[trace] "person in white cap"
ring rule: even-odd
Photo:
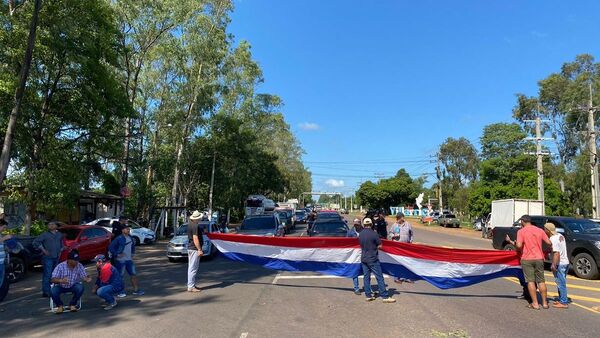
[[[552,244],[551,264],[551,271],[553,272],[559,295],[558,300],[553,303],[554,308],[566,309],[569,307],[568,303],[567,288],[566,283],[567,273],[569,269],[569,260],[567,254],[566,242],[564,236],[557,232],[554,223],[545,223],[544,229]]]
[[[197,210],[192,213],[189,219],[187,230],[188,240],[188,265],[187,288],[187,292],[200,292],[201,290],[196,285],[196,276],[202,255],[203,239],[202,230],[199,226],[199,221],[203,218],[203,214]]]
[[[379,259],[378,258],[378,251],[382,246],[382,242],[378,234],[372,230],[373,222],[370,218],[365,218],[363,221],[363,225],[364,229],[359,233],[359,240],[362,251],[361,254],[361,260],[364,279],[364,289],[367,302],[375,300],[372,294],[370,279],[371,279],[371,272],[375,275],[379,289],[379,293],[382,298],[384,303],[394,303],[397,301],[389,296],[388,290],[386,288],[384,279]]]

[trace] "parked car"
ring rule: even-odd
[[[155,242],[156,238],[156,233],[152,230],[148,228],[140,226],[139,224],[134,221],[129,220],[128,223],[131,227],[130,235],[135,242],[136,245],[145,244],[151,244]],[[112,232],[113,223],[118,222],[118,218],[100,218],[88,223],[87,225],[97,225],[103,227],[110,232]]]
[[[346,237],[349,229],[347,224],[340,220],[334,219],[329,220],[323,220],[319,222],[316,222],[308,233],[309,237]]]
[[[78,225],[74,225],[70,226],[62,226],[57,230],[64,234],[65,246],[60,256],[59,261],[66,261],[69,251],[76,249],[79,253],[81,261],[92,260],[97,254],[107,254],[111,239],[112,233],[100,226]]]
[[[296,221],[295,219],[296,224],[306,224],[307,222],[308,215],[306,211],[304,210],[296,210],[295,213]]]
[[[35,236],[28,236],[18,235],[14,237],[16,241],[14,248],[10,250],[10,268],[11,272],[7,276],[10,283],[14,283],[23,279],[27,273],[29,269],[35,265],[41,264],[41,259],[42,255],[41,251],[34,248],[33,243]]]
[[[438,221],[439,225],[446,227],[456,227],[456,228],[460,227],[460,219],[456,218],[457,217],[453,214],[444,214],[438,218]]]
[[[166,255],[171,263],[187,259],[188,239],[187,231],[188,229],[188,224],[183,224],[176,230],[173,238],[169,242],[167,246]],[[212,244],[210,240],[206,235],[207,232],[217,231],[216,223],[211,221],[202,221],[198,224],[205,229],[203,236],[203,245],[202,249],[203,253],[202,260],[211,259],[216,255],[217,251],[216,247]]]
[[[544,216],[531,216],[533,225],[543,229],[544,224],[549,222],[554,224],[558,232],[562,234],[565,238],[567,246],[567,253],[574,272],[579,277],[585,279],[596,279],[600,277],[599,267],[600,259],[600,224],[594,222],[588,219],[581,219],[570,217]],[[504,240],[507,234],[512,240],[516,240],[516,233],[522,227],[517,223],[510,227],[496,227],[491,230],[493,248],[501,250],[515,250],[515,247]],[[545,251],[549,251],[550,248],[544,247]]]
[[[236,229],[236,234],[249,235],[259,236],[278,237],[282,237],[286,234],[285,227],[281,223],[279,218],[273,214],[268,214],[264,215],[255,215],[247,217],[243,220],[241,225]]]
[[[485,229],[489,221],[490,217],[491,214],[487,214],[479,217],[474,220],[473,224],[473,228],[477,231],[483,231],[484,227]]]
[[[3,275],[0,279],[0,302],[2,302],[8,293],[10,285],[9,277],[8,276],[10,272],[10,253],[6,249],[6,254],[3,259],[5,260],[2,262],[5,270]],[[4,246],[0,244],[0,250],[5,250]]]

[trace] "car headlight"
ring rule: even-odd
[[[600,241],[595,241],[593,242],[595,246],[599,249],[600,249]]]

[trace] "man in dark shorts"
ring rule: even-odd
[[[544,254],[542,248],[542,242],[550,246],[552,245],[545,231],[530,223],[532,218],[528,215],[524,215],[520,219],[522,227],[517,233],[517,238],[516,242],[511,240],[507,234],[506,240],[517,248],[521,253],[521,264],[528,290],[532,300],[528,307],[534,309],[541,309],[537,299],[536,282],[541,295],[543,308],[548,309],[547,294],[547,289],[544,276]]]
[[[379,291],[384,303],[394,303],[397,301],[390,296],[385,286],[385,283],[378,255],[378,251],[382,244],[381,240],[376,232],[372,231],[373,223],[370,218],[364,218],[363,223],[364,229],[359,234],[359,240],[362,251],[361,252],[361,260],[364,279],[364,289],[367,302],[375,300],[375,296],[373,298],[370,282],[372,272],[375,276],[378,284]]]

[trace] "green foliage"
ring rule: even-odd
[[[404,169],[400,169],[394,177],[381,180],[377,183],[367,181],[362,184],[357,192],[357,196],[361,203],[370,208],[382,208],[387,209],[391,206],[411,205],[414,204],[415,199],[422,190],[423,181],[419,179],[413,180]]]

